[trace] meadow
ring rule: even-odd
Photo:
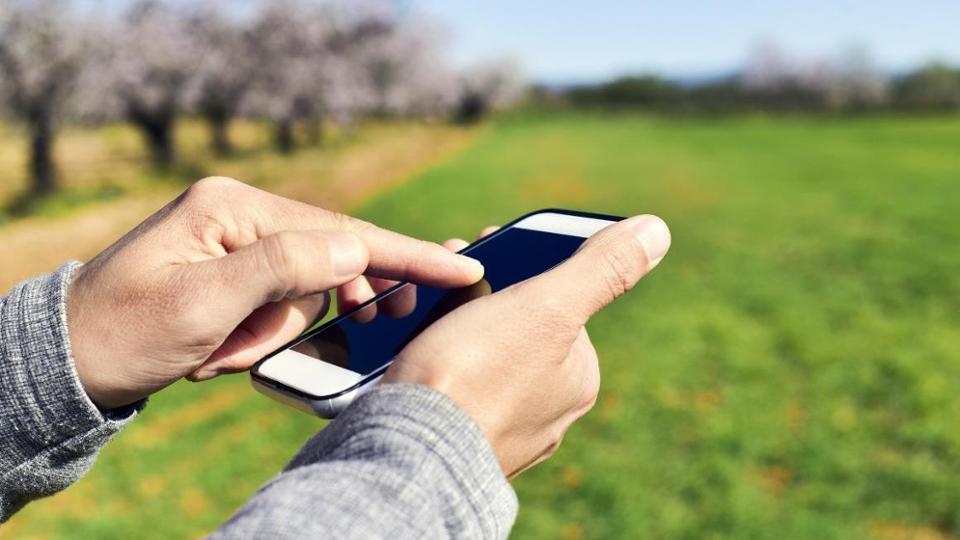
[[[540,207],[567,207],[615,214],[658,213],[672,226],[672,253],[633,292],[598,315],[589,328],[600,355],[604,382],[597,408],[572,430],[554,459],[514,481],[522,503],[516,538],[830,538],[945,539],[960,536],[960,228],[960,117],[744,117],[708,119],[520,111],[470,131],[438,126],[372,127],[327,148],[304,151],[291,160],[257,154],[205,166],[204,172],[222,172],[313,202],[326,203],[325,193],[349,193],[358,178],[379,178],[363,197],[342,195],[328,201],[379,224],[435,240],[471,236],[482,227]],[[199,385],[181,383],[154,397],[142,417],[105,449],[92,473],[69,491],[30,505],[0,530],[2,537],[195,537],[214,528],[270,477],[322,423],[255,394],[242,374]],[[137,182],[112,200],[88,203],[100,217],[119,212],[111,233],[182,186],[150,179],[147,190]],[[28,232],[91,219],[87,206],[0,224],[0,242],[18,240],[38,251]],[[388,153],[404,165],[351,170]],[[30,274],[5,255],[1,267],[18,266],[8,279]]]

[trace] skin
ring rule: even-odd
[[[325,312],[329,303],[328,290],[371,276],[442,286],[465,286],[482,279],[483,267],[475,260],[453,254],[440,245],[409,238],[339,214],[279,197],[227,178],[209,178],[199,182],[84,266],[72,282],[68,297],[68,326],[78,374],[87,393],[99,407],[109,409],[135,402],[182,378],[199,381],[224,373],[240,371],[294,337]]]
[[[406,237],[346,216],[269,194],[231,179],[215,177],[203,179],[81,268],[70,285],[67,308],[68,329],[78,375],[89,397],[103,410],[134,403],[184,377],[195,382],[244,369],[296,336],[327,311],[330,290],[338,288],[340,309],[350,309],[400,280],[440,287],[462,287],[479,282],[484,272],[478,261],[452,253],[467,244],[453,239],[443,246]],[[598,361],[584,326],[591,315],[625,292],[660,261],[671,243],[665,223],[653,216],[639,216],[609,227],[592,238],[567,262],[542,275],[505,290],[464,304],[431,326],[405,348],[385,376],[385,382],[423,384],[447,394],[475,419],[496,453],[506,475],[512,476],[552,455],[569,426],[593,406],[599,387]],[[393,317],[412,310],[414,296],[400,296],[377,307]]]
[[[504,473],[510,478],[550,457],[556,451],[569,427],[593,407],[598,395],[600,380],[598,358],[584,326],[592,315],[629,290],[662,260],[670,246],[670,234],[664,222],[655,216],[642,215],[611,225],[588,240],[571,259],[543,274],[489,296],[483,296],[457,308],[426,329],[402,351],[385,375],[385,382],[403,382],[427,385],[447,394],[475,419],[495,450]]]

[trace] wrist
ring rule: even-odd
[[[68,336],[65,298],[71,274],[77,269],[77,263],[68,263],[53,273],[21,284],[4,301],[0,299],[0,324],[3,328],[3,337],[0,341],[0,388],[0,406],[6,411],[31,411],[16,416],[21,425],[20,434],[37,447],[50,447],[54,442],[73,440],[80,435],[96,432],[103,434],[113,433],[134,416],[139,407],[106,413],[96,408],[80,383],[71,354]],[[17,450],[29,451],[29,445]]]
[[[89,398],[97,408],[103,411],[115,409],[131,404],[139,400],[144,396],[131,395],[119,389],[118,385],[114,384],[97,375],[101,370],[85,361],[81,360],[82,357],[74,357],[74,364],[80,384]]]
[[[458,406],[474,423],[490,447],[504,476],[509,476],[514,468],[497,429],[496,411],[484,408],[469,398],[469,393],[459,392],[453,377],[444,369],[426,369],[414,362],[395,362],[385,375],[383,381],[384,385],[393,384],[403,384],[414,385],[428,388],[443,395]]]
[[[96,407],[103,411],[115,409],[132,404],[146,397],[127,390],[121,382],[121,376],[116,368],[105,364],[103,360],[108,349],[109,333],[102,338],[95,337],[96,333],[90,327],[95,324],[82,307],[86,304],[83,289],[84,268],[81,267],[75,271],[67,288],[65,301],[66,309],[67,349],[71,358],[80,386]]]

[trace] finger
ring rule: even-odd
[[[415,239],[366,224],[349,226],[345,229],[355,231],[366,242],[370,255],[370,262],[367,273],[372,276],[403,281],[410,281],[431,286],[446,287],[465,286],[476,282],[483,277],[483,267],[476,259],[452,253],[438,244]]]
[[[370,277],[368,280],[372,288],[376,294],[382,293],[399,284],[399,281],[392,280],[374,277]]]
[[[191,271],[201,273],[191,281],[205,285],[202,290],[214,297],[216,305],[223,309],[222,317],[240,317],[235,324],[261,306],[273,302],[316,294],[347,283],[361,274],[367,265],[368,253],[365,244],[355,235],[349,233],[310,231],[287,231],[269,236],[225,256],[187,266]]]
[[[666,254],[670,246],[671,238],[668,227],[660,218],[650,215],[642,215],[627,219],[609,226],[588,239],[572,257],[557,267],[522,284],[520,288],[526,302],[554,302],[573,315],[573,323],[581,326],[595,313],[634,286],[641,278],[658,264]]]
[[[376,295],[388,290],[400,283],[399,281],[373,277],[367,278],[361,277],[356,280],[367,280],[367,287],[356,284],[343,287],[338,291],[338,312],[344,313],[370,300]],[[399,318],[409,315],[416,308],[416,285],[409,284],[386,297],[377,303],[377,307],[373,314],[378,310],[394,318]],[[444,242],[442,246],[451,251],[456,252],[469,245],[467,241],[457,238],[453,238]],[[367,322],[373,318],[368,315],[359,322]]]
[[[345,284],[338,289],[338,313],[342,314],[351,313],[351,319],[356,322],[363,323],[369,322],[375,318],[377,314],[378,308],[376,304],[370,304],[357,311],[354,311],[362,304],[375,296],[375,294],[368,280],[364,276],[360,276],[355,279]]]
[[[377,309],[388,316],[395,318],[402,318],[413,312],[416,307],[417,290],[416,285],[410,283],[377,302]],[[367,280],[375,293],[379,294],[396,286],[400,281],[372,277]],[[465,240],[455,238],[445,241],[441,246],[453,252],[457,252],[469,245]],[[364,301],[369,300],[367,297]]]
[[[413,281],[431,285],[447,287],[464,286],[477,282],[483,275],[482,265],[475,260],[452,253],[437,244],[416,239],[377,227],[361,220],[281,197],[225,177],[210,177],[196,183],[180,198],[201,205],[227,206],[239,222],[224,227],[218,241],[230,253],[262,238],[288,231],[314,230],[347,232],[358,235],[368,248],[371,275],[392,279]]]
[[[337,310],[339,314],[343,314],[354,309],[373,298],[376,294],[368,280],[365,276],[360,276],[337,289]]]
[[[262,223],[261,229],[266,234],[289,230],[315,229],[322,230],[334,230],[356,234],[363,240],[369,250],[369,275],[397,280],[418,282],[428,285],[446,287],[465,286],[476,282],[483,277],[483,266],[475,259],[451,253],[438,244],[416,239],[378,227],[367,222],[257,190],[272,202],[268,211],[259,210],[257,216]]]
[[[455,253],[460,251],[469,245],[469,243],[462,239],[457,238],[453,238],[444,242],[442,246],[450,251]]]
[[[190,381],[198,381],[210,379],[221,373],[241,371],[247,369],[257,361],[295,338],[312,325],[327,312],[330,299],[326,292],[297,299],[268,304],[255,311],[248,317],[231,333],[220,347],[196,370],[187,377]]]
[[[377,310],[393,318],[401,318],[411,314],[416,307],[416,285],[410,283],[387,296],[377,303]],[[371,277],[367,279],[374,293],[380,294],[396,286],[400,281]],[[457,238],[446,240],[441,246],[453,252],[458,252],[469,245],[467,241]],[[361,300],[358,304],[371,299],[372,295]]]
[[[377,303],[378,309],[388,316],[395,318],[402,318],[412,313],[416,306],[416,296],[417,294],[416,285],[408,284],[402,287],[388,295]],[[398,281],[370,277],[369,281],[374,291],[378,294],[382,293],[398,285]]]
[[[458,252],[469,246],[468,242],[459,238],[452,238],[442,243],[442,246],[451,251]],[[488,226],[483,229],[477,238],[481,239],[486,237],[500,229],[500,226]]]
[[[338,312],[343,314],[355,309],[380,294],[398,285],[401,282],[379,278],[361,276],[352,282],[340,288],[338,292]],[[362,313],[354,314],[353,319],[357,322],[370,322],[377,314],[381,312],[390,317],[399,318],[409,315],[416,307],[416,285],[409,284],[404,287],[379,300],[374,304],[362,308]]]

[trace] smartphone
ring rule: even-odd
[[[279,401],[306,412],[332,419],[360,394],[375,385],[398,353],[425,328],[453,309],[480,296],[491,294],[544,272],[567,259],[594,233],[624,218],[569,210],[545,209],[528,214],[511,222],[492,234],[464,248],[460,253],[478,259],[485,267],[484,279],[472,286],[453,289],[418,286],[403,282],[350,311],[316,328],[309,329],[293,341],[256,363],[251,370],[252,383],[257,390]]]

